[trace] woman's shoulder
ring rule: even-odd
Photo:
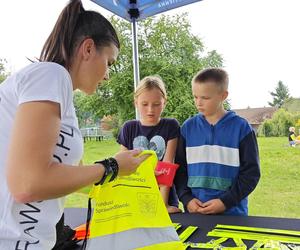
[[[20,99],[19,102],[25,102],[36,100],[45,100],[54,101],[62,104],[65,108],[69,107],[72,103],[72,97],[73,90],[72,81],[70,75],[66,69],[60,65],[55,63],[49,62],[34,62],[17,72],[15,76],[15,90]]]
[[[16,73],[26,78],[28,78],[35,77],[33,78],[42,77],[46,77],[57,78],[64,77],[70,78],[69,72],[62,66],[56,63],[50,62],[33,62],[25,67]]]
[[[40,79],[41,84],[48,82],[47,87],[49,83],[53,84],[57,84],[61,86],[65,86],[67,89],[72,88],[72,82],[71,77],[68,71],[62,66],[56,63],[50,62],[34,62],[29,65],[21,70],[19,73],[24,83],[24,80],[30,84],[31,84],[32,81],[36,81]]]
[[[40,70],[46,72],[60,74],[69,75],[69,72],[64,67],[59,64],[52,62],[37,62],[32,64],[32,67]]]

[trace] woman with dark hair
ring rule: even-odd
[[[140,151],[135,150],[118,153],[114,158],[110,158],[88,166],[78,166],[83,150],[83,143],[74,108],[72,91],[78,89],[88,94],[94,93],[98,84],[109,78],[108,72],[109,66],[113,64],[117,57],[120,46],[116,33],[110,22],[97,12],[84,10],[80,0],[72,0],[63,10],[42,50],[39,62],[32,63],[7,79],[0,86],[0,199],[0,249],[52,249],[56,241],[56,225],[63,213],[64,196],[90,184],[111,181],[118,175],[126,175],[132,173],[145,157],[137,157]]]

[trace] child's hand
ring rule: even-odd
[[[119,167],[119,174],[120,176],[125,175],[129,175],[135,172],[137,167],[148,157],[151,156],[148,154],[142,155],[138,157],[137,156],[143,151],[139,150],[130,150],[128,151],[122,151],[120,152],[115,155],[115,159],[117,160]]]
[[[202,202],[202,207],[199,207],[197,212],[201,213],[202,214],[216,214],[224,212],[226,208],[223,202],[219,199],[213,199],[203,203]]]
[[[174,213],[181,213],[182,211],[182,210],[175,206],[170,206],[168,205],[167,207],[168,213],[171,213],[169,214]]]
[[[187,210],[191,213],[197,213],[199,208],[201,208],[203,204],[201,201],[195,198],[190,201],[189,202],[187,205]]]

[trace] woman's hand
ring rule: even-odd
[[[141,155],[143,156],[137,156],[143,151],[141,150],[127,150],[129,151],[124,151],[120,152],[115,155],[115,159],[117,160],[119,167],[119,175],[121,176],[125,175],[129,175],[135,172],[137,168],[144,160],[150,156],[149,154]]]

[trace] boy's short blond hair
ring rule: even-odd
[[[222,91],[227,91],[228,89],[229,79],[228,75],[226,71],[220,68],[207,68],[200,71],[194,76],[192,80],[192,84],[196,83],[200,83],[200,84],[209,82],[213,82],[218,86],[219,86]]]
[[[146,76],[140,81],[135,91],[134,95],[134,99],[135,99],[142,93],[146,90],[151,90],[156,88],[157,89],[161,92],[162,96],[166,101],[167,99],[167,95],[164,82],[163,81],[159,76]]]

